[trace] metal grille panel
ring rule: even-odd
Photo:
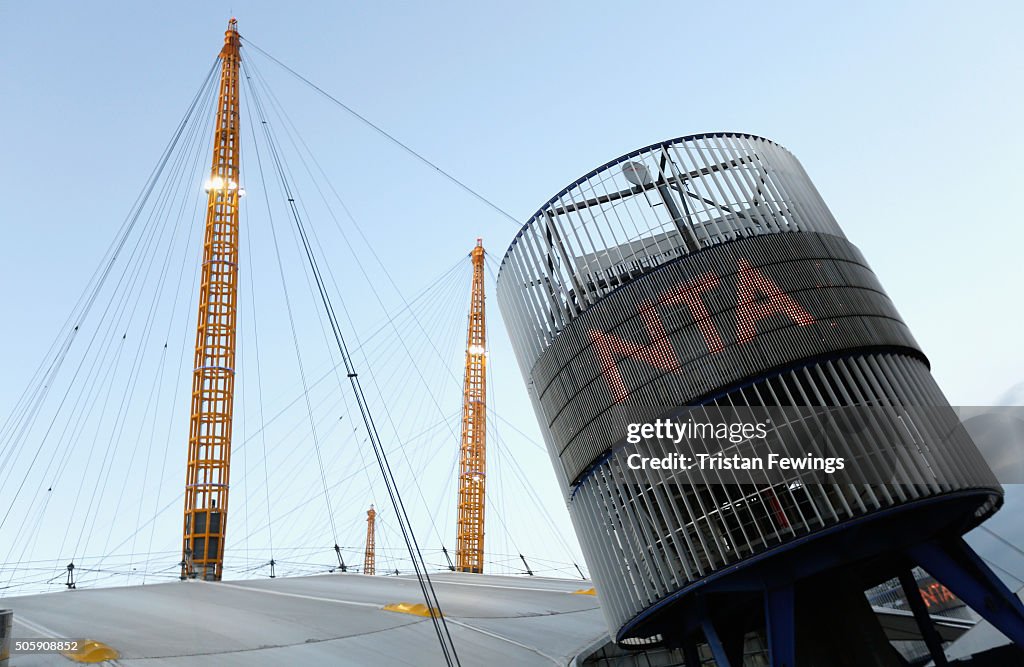
[[[620,285],[678,257],[744,237],[798,231],[815,231],[842,236],[842,232],[797,160],[779,144],[752,135],[719,133],[689,136],[656,144],[623,156],[587,174],[552,198],[523,227],[504,257],[498,279],[498,298],[518,356],[527,371],[539,354],[569,322]]]
[[[623,412],[611,409],[619,405],[687,405],[778,367],[860,349],[901,349],[924,358],[910,333],[857,250],[843,238],[809,234],[747,238],[680,258],[614,291],[570,323],[541,355],[529,373],[544,422],[567,479],[574,480],[624,432]],[[742,283],[755,283],[763,278],[781,290],[812,320],[802,319],[799,313],[775,312],[755,322],[746,322],[753,302],[739,298]],[[595,338],[629,341],[650,351],[602,360],[601,342]],[[698,294],[706,317],[698,318],[677,295],[693,284],[708,285]],[[736,267],[745,266],[745,275]]]
[[[828,484],[808,483],[800,470],[770,486],[743,482],[743,472],[703,472],[704,483],[694,483],[692,475],[629,469],[625,456],[611,456],[590,470],[568,499],[570,514],[602,600],[602,607],[611,628],[620,628],[643,610],[681,588],[727,566],[841,522],[897,505],[968,488],[991,489],[993,503],[979,510],[983,514],[991,511],[1000,487],[984,461],[950,409],[931,411],[932,420],[917,420],[912,427],[920,436],[925,454],[909,458],[904,455],[893,465],[887,483],[868,479],[873,464],[866,460],[892,446],[892,431],[883,424],[869,424],[857,438],[835,444],[854,462],[850,474]],[[783,372],[717,399],[712,405],[783,404],[794,401],[826,401],[833,404],[944,405],[945,399],[924,364],[912,357],[890,354],[873,354],[837,359]]]

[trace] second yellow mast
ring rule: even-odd
[[[485,491],[486,473],[486,341],[484,275],[485,251],[479,238],[471,253],[473,272],[466,350],[458,502],[456,571],[482,574],[484,562]]]

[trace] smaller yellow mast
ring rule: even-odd
[[[364,559],[363,574],[371,575],[375,575],[375,520],[376,512],[372,504],[367,512],[367,528],[365,554]]]

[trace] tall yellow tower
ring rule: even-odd
[[[182,578],[193,577],[209,580],[221,580],[227,516],[235,372],[239,229],[239,93],[240,41],[236,19],[229,22],[220,56],[222,66],[210,178],[206,185],[208,196],[193,375],[184,513]]]
[[[485,252],[480,238],[471,253],[473,271],[466,351],[458,503],[456,569],[462,572],[483,573],[486,464],[486,344],[484,270]]]
[[[376,512],[372,504],[367,512],[367,528],[365,554],[364,559],[363,574],[371,575],[375,575],[375,520]]]

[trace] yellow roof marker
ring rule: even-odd
[[[431,616],[438,617],[442,616],[436,608],[429,608],[425,605],[421,603],[412,604],[403,602],[384,605],[383,610],[425,617]]]
[[[86,639],[78,642],[79,645],[75,651],[63,651],[62,654],[70,660],[81,663],[98,663],[119,658],[120,654],[117,650],[101,642]]]
[[[572,594],[596,596],[596,590],[592,587],[593,588],[581,589],[572,592]]]

